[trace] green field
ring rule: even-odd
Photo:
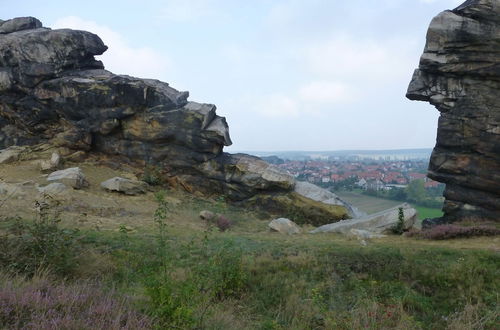
[[[343,191],[341,192],[334,192],[341,198],[353,205],[362,211],[371,214],[385,210],[394,207],[403,203],[404,202],[384,199],[372,196],[365,195],[357,192],[347,192]],[[418,213],[418,218],[422,220],[426,218],[440,217],[443,214],[441,210],[436,208],[430,208],[412,205],[417,209]]]

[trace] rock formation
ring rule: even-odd
[[[420,63],[408,88],[407,97],[413,100],[428,101],[440,111],[440,117],[436,144],[430,161],[428,177],[446,184],[443,222],[447,222],[459,220],[468,217],[493,219],[500,222],[500,29],[500,0],[469,0],[455,9],[442,12],[432,20],[427,35],[427,42]]]
[[[294,191],[295,180],[275,167],[255,157],[240,154],[234,155],[223,153],[223,147],[231,144],[226,118],[216,116],[216,106],[188,101],[188,92],[180,92],[161,81],[114,74],[105,70],[103,64],[93,57],[106,51],[107,47],[98,36],[89,32],[65,29],[53,30],[43,27],[40,21],[29,16],[0,22],[0,149],[13,146],[48,144],[79,153],[85,151],[130,159],[141,164],[151,164],[160,168],[168,175],[170,184],[179,186],[189,191],[210,194],[223,194],[242,205],[260,207],[264,205],[283,216],[293,213],[302,217],[301,223],[311,221],[322,224],[354,216],[353,210],[337,198],[330,199],[328,204],[313,200]]]

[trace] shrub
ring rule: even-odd
[[[54,282],[46,275],[36,275],[29,280],[21,277],[10,277],[0,274],[0,323],[2,328],[9,329],[144,329],[151,328],[152,323],[151,319],[135,311],[130,301],[116,294],[112,291],[107,291],[97,283],[81,283],[77,284],[59,283]]]
[[[229,219],[223,215],[219,215],[221,216],[218,216],[216,221],[216,225],[221,232],[223,232],[229,229],[233,226],[233,222]]]
[[[79,240],[81,238],[77,229],[65,229],[60,227],[61,220],[57,208],[57,203],[49,200],[49,202],[36,202],[36,207],[38,211],[37,217],[31,222],[22,220],[18,218],[10,220],[14,222],[8,227],[6,232],[0,240],[0,265],[11,272],[33,275],[39,268],[48,268],[55,274],[61,276],[66,276],[71,275],[78,265],[80,248]]]
[[[399,235],[403,234],[405,228],[404,217],[404,212],[403,208],[400,207],[398,210],[398,221],[395,226],[391,228],[392,233]]]
[[[153,186],[161,185],[163,182],[163,178],[160,169],[156,166],[151,165],[147,165],[144,169],[141,179],[143,181]]]

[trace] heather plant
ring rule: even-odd
[[[54,281],[45,274],[36,273],[30,280],[23,277],[10,277],[0,273],[0,328],[5,329],[150,329],[154,320],[136,311],[130,299],[121,296],[112,290],[108,290],[97,283],[87,282],[82,282],[75,284]]]
[[[462,226],[450,224],[440,225],[429,228],[420,232],[420,236],[426,239],[437,240],[441,240],[459,238],[466,238],[482,236],[491,236],[500,235],[500,229],[492,227],[486,226]]]
[[[9,219],[10,224],[0,241],[0,265],[5,269],[17,273],[32,275],[40,268],[48,268],[55,274],[62,276],[70,276],[78,265],[80,253],[80,246],[79,242],[81,238],[78,229],[67,229],[60,226],[61,220],[58,208],[58,203],[46,196],[46,201],[37,201],[35,204],[37,215],[33,221],[26,221],[19,218]]]

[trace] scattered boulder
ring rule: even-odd
[[[59,182],[54,182],[42,187],[37,187],[37,190],[42,194],[54,196],[60,195],[66,193],[69,188],[64,184]]]
[[[5,149],[1,150],[0,151],[0,164],[6,164],[18,161],[20,157],[20,156],[26,148],[24,147],[16,146],[12,146]]]
[[[109,191],[115,191],[129,195],[134,195],[146,193],[148,188],[148,184],[146,182],[142,181],[126,179],[121,177],[115,177],[101,183],[101,187]]]
[[[299,234],[302,232],[301,228],[291,220],[284,218],[279,218],[271,221],[268,225],[271,230],[284,234],[290,235]]]
[[[47,177],[47,181],[56,182],[62,183],[68,186],[72,187],[76,189],[80,189],[89,185],[82,170],[78,167],[73,167],[75,168],[70,168],[53,172]]]
[[[426,45],[420,60],[419,67],[414,73],[406,95],[411,100],[426,101],[435,106],[440,113],[436,143],[429,164],[428,176],[432,179],[446,184],[443,221],[436,221],[442,223],[458,221],[472,217],[500,221],[500,97],[500,0],[468,0],[454,10],[443,11],[432,20],[428,29]],[[426,221],[426,225],[433,225],[433,222]]]
[[[203,220],[207,222],[211,222],[215,217],[215,214],[213,212],[206,210],[204,210],[199,213],[199,217]]]
[[[403,208],[405,229],[409,229],[415,224],[417,217],[417,211],[407,204],[402,204],[402,205],[364,217],[357,219],[344,220],[319,227],[309,233],[337,233],[348,234],[352,230],[350,229],[363,230],[376,234],[387,232],[399,222],[399,208]]]
[[[42,160],[40,163],[41,172],[52,171],[56,169],[60,166],[61,160],[61,158],[59,154],[55,152],[53,154],[52,152],[51,159],[49,160]]]

